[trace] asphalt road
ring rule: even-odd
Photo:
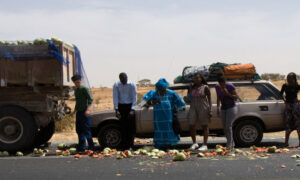
[[[13,179],[13,180],[42,179],[166,179],[257,179],[300,179],[300,167],[296,163],[300,163],[300,159],[292,159],[290,156],[294,154],[300,154],[300,149],[292,148],[290,154],[283,153],[277,154],[273,154],[266,159],[243,156],[236,157],[220,156],[216,156],[208,158],[199,158],[194,155],[185,161],[179,162],[173,162],[172,157],[168,156],[162,159],[155,159],[145,156],[139,156],[118,160],[114,157],[95,159],[88,157],[80,158],[76,160],[73,156],[65,157],[52,156],[40,157],[32,157],[30,153],[23,157],[10,157],[0,158],[0,180]],[[261,146],[269,146],[273,145],[282,146],[283,138],[265,138]],[[217,144],[221,144],[225,142],[222,138],[217,138],[211,141],[210,147],[214,147]],[[181,149],[189,146],[190,141],[183,141],[177,148]],[[290,145],[297,145],[297,138],[292,137]],[[52,150],[56,149],[57,144],[53,144],[50,148]],[[243,151],[249,151],[249,148],[244,148]],[[281,167],[283,165],[286,167]]]

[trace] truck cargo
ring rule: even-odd
[[[17,43],[0,43],[0,150],[16,151],[22,149],[26,149],[46,143],[53,135],[55,128],[55,121],[63,118],[68,113],[70,113],[70,108],[66,105],[65,101],[69,98],[72,91],[72,85],[71,77],[75,74],[81,74],[83,70],[79,51],[75,46],[68,44],[56,39],[50,39],[46,40],[38,39],[32,42],[20,41]]]

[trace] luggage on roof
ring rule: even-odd
[[[231,65],[224,67],[224,74],[227,79],[249,79],[253,78],[253,77],[256,73],[255,67],[254,65],[250,63],[251,64],[243,64]]]
[[[228,80],[261,80],[261,78],[256,72],[255,67],[252,63],[246,64],[230,64],[218,62],[214,63],[209,66],[187,66],[183,69],[182,76],[179,76],[174,79],[174,83],[184,83],[193,82],[193,78],[194,74],[198,73],[202,74],[204,78],[208,81],[217,81],[217,80],[220,75],[224,75]]]

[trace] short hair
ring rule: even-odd
[[[125,72],[121,72],[119,75],[119,78],[123,77],[127,77],[127,74]]]
[[[219,83],[225,83],[226,81],[226,80],[225,76],[219,76],[217,80]]]
[[[296,73],[292,72],[291,72],[286,76],[289,77],[289,76],[293,78],[296,84],[298,84],[297,77]]]
[[[78,74],[74,74],[76,75],[72,76],[71,80],[74,82],[75,81],[83,79],[82,78],[82,76]]]

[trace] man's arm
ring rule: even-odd
[[[135,110],[136,105],[137,101],[137,91],[136,86],[133,82],[132,85],[132,98],[131,96],[132,100],[132,104],[131,109],[134,110]]]
[[[118,108],[118,94],[117,83],[115,83],[113,89],[113,97],[114,109],[117,110]]]
[[[220,108],[221,100],[218,94],[217,90],[216,89],[217,99],[217,116],[220,116]]]
[[[88,101],[87,100],[88,104],[85,114],[86,116],[90,116],[89,115],[91,111],[91,106],[93,101],[92,97],[88,88],[85,88],[86,92],[86,96]]]

